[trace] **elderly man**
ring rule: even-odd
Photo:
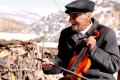
[[[60,36],[58,49],[59,49],[58,55],[57,55],[55,59],[51,61],[47,59],[43,59],[45,62],[42,63],[44,72],[47,73],[52,74],[62,72],[55,67],[48,64],[51,63],[53,63],[52,64],[61,66],[66,69],[68,69],[74,72],[75,72],[76,68],[80,68],[82,65],[78,67],[77,67],[81,62],[82,64],[82,58],[85,54],[88,59],[90,60],[87,62],[90,62],[89,67],[87,66],[88,69],[85,72],[84,70],[81,72],[79,73],[81,74],[88,79],[93,80],[115,80],[113,76],[113,72],[114,73],[120,69],[120,56],[116,38],[116,36],[113,30],[100,24],[93,18],[91,13],[95,10],[94,9],[95,3],[89,0],[77,0],[65,5],[66,9],[65,13],[67,13],[70,17],[69,22],[70,20],[71,26],[63,30],[62,31]],[[73,58],[74,55],[78,55],[81,57],[76,57],[74,61],[70,67],[70,63]],[[64,76],[68,75],[66,71],[63,72]],[[95,31],[97,30],[97,34]],[[83,79],[82,76],[81,79]],[[61,78],[64,79],[66,78]],[[77,80],[79,79],[74,79]],[[68,79],[70,80],[70,78]],[[94,33],[95,32],[95,35]],[[85,59],[86,61],[86,58]]]

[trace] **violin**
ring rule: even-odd
[[[83,55],[82,56],[79,60],[78,58],[79,54],[75,54],[70,60],[67,68],[69,71],[74,64],[77,59],[79,62],[76,67],[75,66],[74,73],[76,73],[82,75],[82,73],[86,73],[90,67],[91,65],[91,61],[89,57],[88,57],[86,53],[87,53],[88,47],[87,46],[83,48],[80,52],[82,51],[82,54],[85,54]],[[72,74],[66,73],[68,74],[61,79],[62,80],[81,80],[81,78],[76,76]],[[98,29],[95,29],[92,35],[96,40],[99,36],[100,34],[100,33]],[[86,80],[87,80],[87,79],[86,78]]]

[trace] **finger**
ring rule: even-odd
[[[85,43],[87,40],[87,38],[84,38]]]
[[[54,63],[53,62],[49,62],[50,65],[54,65]]]
[[[53,67],[51,65],[45,64],[47,65],[43,65],[42,68],[46,70],[49,70]]]
[[[44,58],[43,61],[43,63],[49,63],[49,59],[48,58]]]

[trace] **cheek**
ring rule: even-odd
[[[86,19],[82,18],[81,18],[76,21],[80,24],[81,24],[81,25],[86,23]]]
[[[83,24],[87,23],[88,22],[88,18],[86,17],[81,17],[79,20],[80,23]]]

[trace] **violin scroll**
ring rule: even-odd
[[[93,36],[97,39],[98,39],[100,35],[100,31],[97,29],[95,29],[93,33]]]

